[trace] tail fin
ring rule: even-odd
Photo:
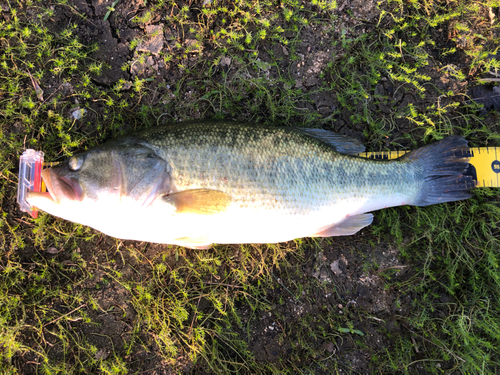
[[[463,175],[468,166],[471,154],[466,140],[457,136],[453,136],[420,148],[402,157],[407,158],[412,162],[418,163],[418,168],[423,174],[424,185],[421,194],[413,204],[419,206],[424,206],[446,202],[450,202],[469,198],[471,196],[468,190],[475,187],[477,183],[471,176]]]

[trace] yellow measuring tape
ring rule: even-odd
[[[477,187],[500,187],[500,180],[499,176],[500,172],[500,162],[498,158],[500,157],[500,147],[469,147],[470,159],[469,161],[470,165],[465,174],[470,175],[478,182]],[[359,156],[373,159],[382,160],[395,159],[411,151],[388,151],[386,152],[364,152],[357,155]]]

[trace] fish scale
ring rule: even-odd
[[[235,201],[249,208],[249,201],[253,207],[260,210],[283,210],[285,214],[298,215],[306,215],[311,212],[334,206],[337,201],[354,200],[358,197],[365,198],[405,191],[416,191],[419,187],[414,178],[408,180],[408,169],[404,163],[392,162],[391,169],[384,163],[336,153],[331,147],[320,140],[308,137],[298,133],[290,133],[288,128],[264,128],[227,124],[222,127],[204,123],[192,125],[186,130],[170,132],[167,127],[162,131],[145,132],[140,136],[163,158],[169,161],[173,171],[173,180],[179,190],[186,190],[200,187],[200,180],[205,188],[230,192]],[[217,155],[216,168],[211,168],[212,155]],[[210,175],[211,179],[200,179],[205,175]],[[390,179],[382,178],[390,175],[394,177]]]
[[[330,171],[320,167],[331,157],[331,149],[325,147],[319,142],[312,142],[308,139],[285,137],[265,129],[261,130],[248,127],[229,125],[226,131],[237,133],[228,138],[218,127],[213,128],[209,125],[202,124],[191,127],[190,131],[158,134],[145,134],[141,137],[151,145],[161,157],[168,161],[174,171],[173,180],[179,190],[186,190],[200,187],[200,175],[210,175],[211,179],[203,181],[203,187],[231,193],[234,200],[249,207],[249,201],[257,209],[274,210],[278,209],[297,214],[308,212],[315,203],[316,209],[328,203],[328,197],[320,194],[332,187],[332,179],[327,175]],[[210,168],[213,154],[218,155],[216,162],[217,168]],[[303,198],[308,197],[318,197],[314,202]],[[183,147],[176,147],[178,141]],[[273,142],[277,137],[280,142]]]

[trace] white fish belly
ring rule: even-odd
[[[380,196],[375,199],[359,200],[348,200],[320,208],[303,215],[287,215],[280,211],[274,212],[266,210],[244,210],[236,208],[227,210],[227,212],[212,216],[183,214],[176,217],[175,224],[165,231],[162,239],[156,242],[171,243],[180,238],[189,239],[203,243],[219,243],[223,244],[240,243],[265,243],[286,242],[297,238],[314,236],[322,228],[340,223],[348,217],[388,207],[404,204],[408,197],[403,194],[396,194],[392,196]]]

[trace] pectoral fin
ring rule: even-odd
[[[230,195],[221,191],[205,189],[192,189],[163,196],[163,199],[167,202],[175,206],[176,210],[176,213],[186,213],[206,215],[211,215],[220,213],[225,211],[231,202],[232,199]]]
[[[335,236],[352,235],[356,233],[363,228],[371,224],[373,220],[373,214],[360,214],[358,215],[350,216],[341,222],[327,227],[322,228],[315,234],[311,237],[326,237]]]

